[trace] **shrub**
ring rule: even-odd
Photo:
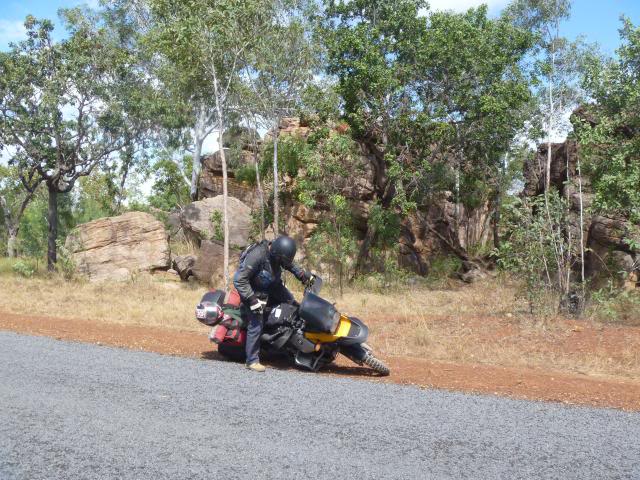
[[[26,260],[21,259],[17,261],[13,264],[12,269],[15,273],[23,277],[27,278],[31,278],[35,274],[37,269],[33,262]]]

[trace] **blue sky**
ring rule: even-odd
[[[563,34],[571,38],[583,34],[588,42],[596,42],[600,44],[605,53],[613,54],[619,43],[618,29],[620,25],[619,18],[621,14],[627,15],[636,24],[640,24],[640,0],[574,0],[572,18],[563,25]],[[30,13],[38,17],[45,17],[57,20],[57,9],[65,7],[70,7],[82,4],[97,5],[99,0],[0,0],[0,49],[7,49],[8,42],[18,40],[23,37],[23,30],[22,23],[26,15]],[[432,9],[451,9],[459,11],[485,2],[489,5],[492,14],[496,14],[509,2],[507,0],[431,0]]]

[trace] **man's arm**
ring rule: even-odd
[[[296,264],[292,262],[289,266],[285,268],[293,274],[300,282],[305,283],[310,280],[310,275],[306,271]]]
[[[238,268],[234,276],[233,283],[243,302],[248,303],[256,295],[251,285],[251,280],[258,270],[262,262],[262,256],[259,248],[255,248],[249,252],[242,264]]]

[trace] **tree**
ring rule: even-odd
[[[585,168],[589,176],[595,194],[594,207],[597,211],[622,215],[636,223],[640,222],[640,28],[633,25],[629,19],[623,18],[620,32],[622,44],[618,50],[618,59],[606,61],[594,57],[589,61],[584,85],[590,95],[594,99],[594,103],[586,107],[586,115],[582,115],[582,121],[575,119],[582,153],[586,160]]]
[[[531,46],[531,34],[501,19],[490,20],[484,7],[461,14],[446,12],[422,16],[427,5],[419,0],[373,1],[328,1],[323,25],[328,53],[329,72],[338,78],[337,89],[343,101],[345,116],[357,138],[362,140],[372,153],[376,175],[376,196],[384,221],[403,215],[425,202],[433,195],[460,185],[457,201],[467,200],[471,205],[481,203],[486,195],[487,174],[497,171],[495,167],[524,122],[523,107],[531,98],[520,64]],[[375,223],[370,221],[357,259],[360,272],[369,264],[369,254],[378,237]],[[454,253],[461,254],[461,249],[451,243]],[[440,177],[443,172],[449,177],[445,182]]]
[[[224,0],[213,3],[203,0],[189,0],[177,3],[169,0],[151,0],[152,12],[157,23],[156,38],[159,51],[169,59],[176,67],[185,71],[197,73],[202,80],[198,94],[202,99],[212,99],[215,122],[207,128],[216,128],[223,175],[224,284],[229,284],[229,226],[227,206],[227,162],[223,146],[224,132],[228,125],[228,115],[237,106],[233,104],[233,90],[236,86],[244,55],[257,43],[256,33],[271,20],[269,15],[270,7],[269,2],[254,0]],[[194,169],[196,161],[194,157]]]
[[[112,104],[113,70],[119,66],[118,51],[111,49],[108,41],[102,37],[104,30],[89,28],[86,23],[70,24],[70,37],[60,42],[54,42],[52,38],[53,24],[46,20],[38,20],[30,16],[26,19],[27,40],[12,46],[11,52],[0,55],[0,96],[0,134],[4,144],[15,148],[18,152],[10,162],[18,168],[23,184],[30,178],[38,178],[45,183],[48,191],[48,269],[53,271],[56,261],[56,244],[58,228],[58,194],[71,191],[79,177],[88,175],[100,164],[124,146],[122,131],[122,118]]]
[[[312,15],[314,2],[305,2],[301,4],[287,0],[272,1],[271,21],[256,33],[260,41],[253,48],[246,51],[243,73],[243,79],[247,89],[241,101],[250,103],[254,118],[261,119],[273,138],[273,191],[274,217],[273,228],[277,236],[279,228],[279,181],[278,158],[279,129],[282,118],[292,115],[300,103],[303,93],[312,80],[318,64],[317,50],[313,42],[307,18]]]
[[[515,24],[535,32],[537,48],[533,56],[532,74],[535,80],[534,89],[538,102],[538,108],[531,123],[540,127],[546,138],[547,148],[547,160],[545,168],[544,211],[547,218],[546,224],[552,229],[549,234],[555,245],[555,262],[557,277],[556,285],[561,289],[561,307],[566,304],[572,287],[571,274],[573,262],[566,259],[572,257],[576,244],[576,239],[562,226],[557,229],[550,200],[552,150],[553,137],[565,134],[570,130],[571,125],[567,120],[570,112],[575,109],[583,97],[579,82],[585,59],[585,48],[581,40],[570,42],[560,34],[560,23],[569,18],[571,9],[571,0],[516,0],[506,9],[504,16]],[[578,184],[580,204],[579,253],[581,260],[581,282],[584,296],[584,269],[585,249],[583,215],[582,181],[580,165],[578,165]],[[570,177],[565,182],[574,181]],[[567,168],[567,176],[571,169]]]
[[[581,68],[584,58],[584,46],[581,40],[570,42],[560,34],[560,23],[570,17],[571,9],[571,0],[516,0],[504,11],[504,16],[515,24],[533,32],[536,38],[536,49],[533,53],[532,74],[535,80],[534,88],[538,103],[538,110],[534,113],[533,124],[542,128],[547,142],[547,160],[545,181],[546,191],[550,186],[550,170],[552,154],[551,146],[554,136],[566,134],[570,127],[568,115],[582,99],[579,83]]]
[[[17,257],[17,240],[20,229],[21,220],[24,213],[29,204],[33,199],[37,189],[41,182],[40,178],[36,176],[31,178],[25,176],[21,178],[20,174],[15,167],[7,167],[0,165],[0,212],[2,215],[7,237],[7,255],[10,257]]]
[[[162,155],[152,166],[152,173],[154,181],[149,199],[149,204],[154,207],[164,211],[171,211],[177,207],[181,207],[187,204],[190,200],[189,184],[184,182],[181,170],[174,160]],[[187,165],[186,169],[187,171],[192,162],[191,157],[185,156],[181,163]]]

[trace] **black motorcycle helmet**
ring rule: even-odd
[[[286,267],[287,266],[291,265],[295,256],[297,249],[295,241],[291,238],[283,235],[278,237],[271,243],[270,250],[270,255],[278,264]]]

